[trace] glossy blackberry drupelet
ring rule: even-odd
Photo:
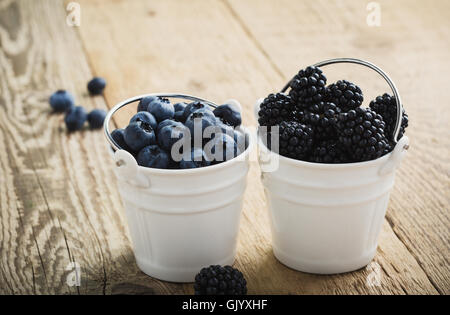
[[[315,146],[311,156],[311,162],[320,163],[327,163],[331,164],[336,163],[344,163],[351,162],[346,151],[342,149],[339,142],[335,140],[326,140],[319,143]]]
[[[337,139],[337,132],[335,127],[337,121],[337,117],[341,111],[334,103],[326,102],[321,102],[316,104],[319,113],[315,113],[306,111],[301,111],[296,113],[296,120],[303,124],[308,125],[312,127],[314,132],[314,139],[320,141],[326,140]]]
[[[356,108],[356,109],[339,115],[337,124],[336,125],[339,136],[339,141],[346,149],[352,162],[359,162],[371,160],[381,157],[385,153],[388,146],[388,141],[384,132],[385,124],[380,115],[368,108]]]
[[[269,128],[272,126],[277,125],[283,121],[292,120],[294,117],[294,104],[291,97],[282,93],[275,94],[271,94],[267,97],[263,101],[260,106],[260,109],[258,113],[259,118],[258,121],[260,126],[266,126]]]
[[[314,135],[313,130],[310,126],[302,124],[298,122],[294,121],[282,121],[279,126],[279,154],[287,157],[299,160],[307,160],[312,149],[314,142]],[[273,149],[273,142],[272,144],[271,144]]]
[[[342,109],[342,111],[346,112],[350,110],[355,109],[361,105],[363,101],[363,94],[361,89],[355,84],[345,80],[340,80],[328,86],[325,90],[325,97],[327,101],[332,102]]]
[[[64,112],[68,110],[74,106],[74,99],[72,95],[68,92],[65,90],[58,90],[50,96],[49,101],[50,105],[54,111],[59,112]]]
[[[243,295],[247,294],[247,283],[242,273],[238,270],[230,266],[211,265],[211,266],[202,269],[196,276],[194,285],[195,295]]]
[[[106,81],[104,78],[98,77],[94,77],[93,79],[88,82],[87,87],[88,90],[91,95],[97,95],[102,94],[103,91],[106,86]]]
[[[313,66],[310,66],[305,69],[299,71],[290,82],[290,90],[289,94],[297,106],[297,111],[302,109],[310,111],[314,111],[312,106],[324,100],[326,82],[327,80],[321,69]]]
[[[389,140],[393,141],[393,134],[396,122],[397,116],[397,110],[396,101],[395,97],[386,93],[381,96],[379,96],[374,100],[370,102],[370,108],[378,114],[382,116],[383,119],[386,124],[385,130],[385,134]],[[401,139],[404,134],[405,130],[408,126],[409,120],[407,113],[403,110],[402,116],[402,120],[399,132],[398,139]]]

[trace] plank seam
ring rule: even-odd
[[[272,59],[265,49],[262,46],[244,22],[240,17],[239,15],[234,9],[230,3],[226,0],[221,0],[224,5],[226,6],[229,11],[231,15],[241,27],[244,32],[246,35],[251,41],[255,46],[263,55],[270,64],[274,71],[279,75],[282,80],[286,79],[286,77],[281,70]]]

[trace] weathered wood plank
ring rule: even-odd
[[[17,294],[33,293],[48,294],[109,293],[117,279],[131,279],[137,272],[124,221],[121,202],[115,184],[110,161],[102,132],[86,130],[71,134],[66,133],[62,116],[51,113],[47,100],[50,94],[58,88],[65,88],[73,93],[77,101],[89,109],[106,107],[102,97],[90,98],[86,92],[86,83],[92,76],[78,36],[75,30],[66,25],[66,13],[60,1],[2,1],[0,8],[0,138],[1,145],[0,156],[0,217],[0,293]],[[66,268],[71,261],[81,266],[81,288],[66,285],[66,278],[70,272]],[[150,287],[157,281],[149,279],[146,285]]]
[[[219,102],[230,97],[238,98],[244,106],[244,122],[248,125],[255,125],[251,107],[256,99],[280,88],[298,66],[312,62],[318,59],[291,58],[285,62],[288,66],[282,67],[267,53],[259,38],[251,35],[257,18],[268,27],[279,22],[269,20],[279,5],[268,1],[260,5],[253,2],[257,14],[250,18],[240,19],[237,10],[224,1],[209,1],[207,5],[202,1],[166,1],[162,2],[134,1],[116,1],[109,3],[107,9],[102,1],[80,1],[83,11],[83,21],[79,31],[95,73],[103,74],[109,81],[109,86],[105,94],[109,107],[125,98],[142,93],[161,91],[176,91],[199,95]],[[383,229],[379,251],[375,261],[379,265],[349,274],[325,277],[303,274],[289,269],[277,262],[271,252],[270,230],[265,198],[259,179],[259,168],[253,164],[250,174],[244,206],[236,266],[242,270],[248,279],[250,293],[427,293],[438,293],[415,259],[386,223]],[[276,35],[284,39],[273,49],[300,52],[303,46],[301,42],[287,43],[292,34],[286,35],[291,29],[277,30]],[[381,286],[366,286],[366,277],[379,266]],[[163,284],[154,292],[167,292],[179,286],[172,284]],[[131,116],[129,112],[120,115],[116,121],[123,126]],[[128,283],[118,284],[114,288],[132,292],[134,287]],[[278,11],[280,20],[291,13]],[[311,57],[321,59],[321,55],[311,50]],[[250,6],[242,3],[242,10],[247,9],[250,16]],[[329,51],[330,56],[335,56],[340,51]],[[139,284],[144,286],[147,280],[143,278]],[[189,287],[183,286],[188,292],[192,292]],[[326,11],[331,14],[333,6]],[[292,1],[292,6],[300,2]]]
[[[239,21],[247,26],[250,37],[254,39],[272,62],[285,76],[285,81],[296,72],[299,67],[337,56],[357,57],[369,60],[379,65],[389,73],[396,83],[411,121],[407,133],[411,141],[411,149],[398,173],[387,216],[388,221],[397,237],[404,243],[406,248],[416,260],[436,289],[442,294],[450,294],[450,232],[449,200],[450,192],[450,142],[448,124],[450,113],[447,98],[447,83],[439,74],[449,72],[450,26],[447,15],[450,11],[450,1],[434,1],[432,5],[419,1],[377,1],[381,7],[381,27],[369,27],[366,23],[366,1],[278,1],[276,6],[272,1],[251,0],[247,1],[229,0],[230,6]],[[361,85],[366,94],[366,102],[388,89],[382,79],[359,67],[338,66],[325,69],[333,80],[340,79],[343,71],[346,76]]]

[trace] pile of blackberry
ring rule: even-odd
[[[322,70],[316,67],[311,66],[298,72],[290,82],[288,93],[271,94],[261,103],[258,120],[260,126],[265,126],[264,132],[260,132],[269,148],[283,156],[299,160],[317,163],[350,163],[366,161],[376,159],[392,151],[394,147],[393,134],[396,121],[397,109],[395,97],[385,94],[370,102],[369,108],[361,107],[364,98],[362,90],[355,84],[346,80],[340,80],[327,86],[327,80]],[[404,110],[398,140],[402,137],[408,124],[408,116]],[[276,139],[276,133],[278,133],[279,144],[275,146],[272,136]]]

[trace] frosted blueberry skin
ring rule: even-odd
[[[121,149],[125,150],[133,154],[134,154],[133,150],[127,145],[124,138],[125,132],[125,130],[123,129],[115,129],[111,134],[111,135],[113,139],[120,148]]]
[[[71,107],[66,113],[64,120],[67,128],[69,131],[73,131],[81,129],[87,119],[87,114],[85,110],[82,106],[74,106],[76,107]]]
[[[152,127],[147,123],[141,121],[137,121],[130,124],[125,128],[125,132],[124,137],[126,143],[133,151],[137,152],[146,146],[148,146],[156,143],[156,138],[155,133]]]
[[[177,103],[173,105],[174,107],[175,112],[184,111],[187,106],[188,105],[184,102],[180,102],[178,103]]]
[[[201,130],[202,134],[201,133],[200,137],[203,138],[203,134],[206,128],[212,126],[216,126],[216,119],[214,115],[211,111],[207,110],[198,110],[189,115],[185,123],[185,126],[189,129],[191,138],[193,140],[195,136],[197,136],[195,133],[195,127],[197,123],[201,126]]]
[[[137,112],[146,111],[147,111],[148,105],[153,101],[157,99],[159,97],[153,96],[148,96],[141,99],[138,104],[137,111]]]
[[[103,78],[99,77],[95,77],[89,81],[87,85],[87,88],[90,94],[93,95],[98,95],[102,94],[104,89],[106,86],[106,80]]]
[[[211,165],[211,161],[209,161],[207,156],[204,151],[200,148],[192,148],[190,156],[190,158],[186,159],[183,158],[180,162],[179,165],[181,169],[185,169],[198,168],[207,166]]]
[[[137,156],[137,161],[138,165],[146,167],[154,168],[165,169],[169,168],[170,164],[170,158],[168,154],[162,149],[157,145],[152,145],[144,147],[140,150]]]
[[[174,117],[174,113],[175,113],[174,107],[167,99],[157,98],[157,99],[152,101],[148,104],[147,111],[153,115],[156,118],[157,122],[160,122],[167,119],[171,119]]]
[[[131,118],[129,122],[130,123],[138,121],[142,121],[149,124],[155,131],[158,125],[158,124],[155,117],[150,113],[145,111],[140,111]]]
[[[215,108],[213,112],[215,116],[221,118],[222,121],[227,124],[234,127],[241,125],[242,121],[240,110],[237,106],[230,104],[224,104]]]
[[[183,118],[185,122],[189,116],[194,112],[200,110],[210,110],[209,106],[204,103],[200,102],[196,101],[198,102],[193,102],[188,104],[185,108],[183,114]]]
[[[65,90],[58,90],[50,96],[49,101],[49,103],[53,110],[57,112],[64,112],[68,110],[74,106],[74,99],[72,95],[68,92]]]
[[[236,143],[233,138],[225,134],[220,135],[222,136],[218,135],[211,140],[211,141],[207,143],[205,147],[205,151],[207,154],[211,153],[211,156],[209,156],[209,160],[213,161],[215,165],[216,164],[229,160],[235,157],[241,153]],[[220,150],[222,150],[222,155],[216,156],[220,154]]]
[[[188,130],[186,126],[179,122],[175,122],[173,123],[167,124],[158,130],[157,134],[157,138],[159,146],[163,149],[170,153],[173,145],[175,143],[184,137],[188,135]]]
[[[106,111],[101,109],[94,109],[88,114],[87,119],[91,128],[94,129],[98,129],[102,127],[106,116]]]

